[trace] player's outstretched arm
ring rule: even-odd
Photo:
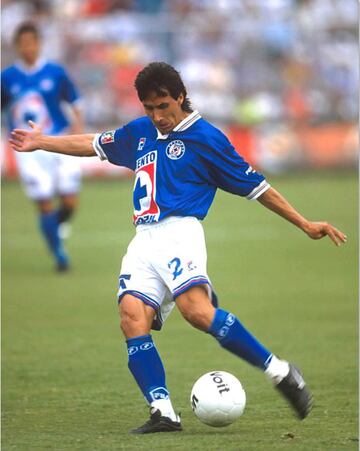
[[[257,200],[267,208],[281,216],[295,225],[305,232],[309,237],[316,240],[327,236],[338,246],[343,243],[346,243],[347,238],[346,235],[327,222],[311,222],[306,219],[292,207],[286,199],[278,192],[273,188],[269,188],[266,192],[261,195]]]
[[[15,129],[11,133],[11,138],[9,141],[13,150],[20,152],[29,152],[40,149],[52,152],[77,156],[95,156],[96,152],[94,151],[92,143],[95,135],[91,134],[70,135],[64,136],[51,136],[43,135],[41,128],[31,121],[28,122],[32,129],[32,130]]]

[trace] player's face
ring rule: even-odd
[[[17,40],[16,45],[16,49],[18,54],[23,61],[29,65],[31,65],[35,63],[38,57],[40,49],[40,45],[39,40],[35,34],[31,32],[27,32],[20,35]]]
[[[146,114],[158,130],[163,134],[169,134],[189,113],[182,110],[181,106],[184,100],[184,95],[181,93],[178,99],[174,99],[169,95],[159,97],[156,93],[152,93],[149,97],[142,101]]]

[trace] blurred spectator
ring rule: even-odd
[[[116,125],[119,120],[126,121],[140,113],[132,85],[134,75],[140,67],[152,60],[166,60],[180,69],[187,85],[194,105],[212,120],[222,124],[232,123],[257,125],[282,121],[294,123],[319,123],[330,120],[343,121],[356,121],[358,112],[357,90],[359,78],[357,34],[358,4],[355,0],[194,0],[28,0],[3,0],[2,11],[3,65],[7,65],[10,59],[9,44],[14,27],[25,18],[34,17],[41,26],[45,40],[44,56],[62,60],[67,64],[84,94],[88,123],[98,126],[105,123]]]

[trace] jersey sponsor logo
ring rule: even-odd
[[[115,130],[113,130],[111,131],[104,132],[101,136],[100,141],[101,144],[106,144],[114,142],[115,132]]]
[[[144,137],[142,138],[140,138],[139,141],[137,150],[139,151],[143,150],[144,144],[145,146],[146,138]]]
[[[150,223],[155,222],[158,220],[160,214],[160,210],[156,202],[156,173],[157,151],[152,151],[137,159],[136,164],[136,175],[133,194],[134,212],[133,220],[135,225]]]
[[[45,133],[51,133],[53,124],[45,102],[42,95],[34,91],[27,91],[24,95],[20,96],[14,104],[11,112],[13,121],[15,127],[29,129],[30,127],[27,121],[31,120],[40,126]]]
[[[169,158],[173,160],[177,160],[181,158],[184,155],[185,151],[185,147],[184,143],[180,140],[174,140],[169,143],[166,149],[166,154]]]
[[[145,166],[149,165],[151,163],[156,162],[157,156],[157,151],[152,151],[137,159],[136,162],[136,171],[140,169]]]

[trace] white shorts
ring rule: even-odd
[[[76,157],[47,152],[42,150],[38,150],[30,153],[15,153],[16,156],[17,166],[27,196],[34,200],[42,200],[49,199],[57,195],[65,195],[77,193],[80,189],[81,175],[79,162]]]
[[[203,284],[208,287],[209,296],[211,296],[211,286],[206,267],[207,257],[205,239],[202,225],[199,220],[193,217],[169,217],[157,223],[137,226],[135,236],[128,246],[127,252],[123,259],[119,279],[119,285],[118,298],[120,303],[122,297],[128,293],[138,298],[158,312],[155,319],[160,327],[174,307],[176,297],[195,285]]]

